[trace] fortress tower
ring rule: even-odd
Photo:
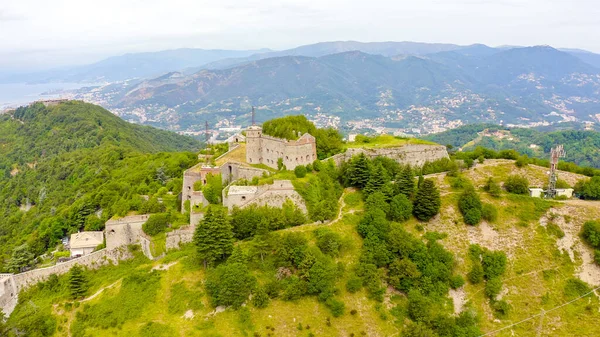
[[[283,163],[288,170],[293,170],[296,166],[303,165],[307,165],[317,159],[316,152],[316,140],[312,135],[305,133],[296,140],[288,140],[264,135],[260,126],[252,125],[246,131],[246,161],[250,164],[264,164],[272,168],[277,169],[278,160],[282,159]]]

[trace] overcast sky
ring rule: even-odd
[[[187,47],[211,49],[251,49],[260,48],[285,49],[300,45],[332,40],[438,42],[462,44],[483,43],[493,46],[502,45],[534,45],[547,44],[555,47],[580,48],[600,53],[600,5],[597,0],[331,0],[279,0],[275,1],[253,0],[55,0],[0,0],[0,69],[42,68],[79,63],[89,63],[108,56],[138,51],[151,51]]]

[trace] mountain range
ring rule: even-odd
[[[282,115],[303,113],[316,119],[323,119],[325,124],[355,130],[383,127],[402,128],[430,132],[474,122],[489,122],[512,125],[531,126],[574,121],[598,121],[600,110],[600,69],[571,53],[544,46],[516,48],[492,48],[482,45],[462,47],[405,43],[376,44],[342,43],[328,43],[293,49],[288,54],[270,53],[212,63],[195,72],[189,70],[169,73],[156,78],[137,82],[128,82],[80,91],[78,97],[102,104],[126,119],[175,130],[194,130],[204,122],[238,124],[248,122],[251,105],[258,107],[259,121]],[[328,54],[351,48],[362,48],[372,53],[357,50]],[[400,51],[413,52],[398,55]],[[236,64],[226,68],[225,63]]]
[[[99,104],[127,120],[179,131],[197,131],[203,129],[205,121],[219,127],[249,123],[251,106],[257,106],[259,121],[287,114],[305,114],[322,126],[334,126],[349,132],[361,132],[391,128],[399,132],[426,133],[436,132],[473,122],[487,122],[528,127],[566,122],[600,122],[600,55],[577,49],[555,49],[548,46],[518,47],[506,46],[494,48],[481,44],[465,45],[407,42],[374,42],[338,41],[317,43],[281,51],[263,50],[218,50],[182,49],[158,52],[129,54],[113,57],[91,65],[34,74],[0,77],[0,81],[60,81],[96,83],[69,96]]]

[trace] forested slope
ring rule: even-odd
[[[67,102],[51,107],[46,107],[40,103],[18,109],[0,116],[0,270],[7,270],[13,247],[22,246],[20,266],[29,265],[34,255],[38,255],[55,246],[63,236],[81,229],[95,230],[101,229],[105,220],[116,214],[124,215],[131,210],[137,210],[143,207],[176,208],[174,199],[181,187],[180,179],[183,170],[195,163],[195,155],[189,152],[169,153],[168,151],[195,150],[199,146],[195,140],[157,129],[130,124],[120,119],[101,107],[80,102]],[[166,205],[156,205],[155,194],[166,194],[170,191],[174,193],[166,198]],[[148,202],[140,198],[139,194],[152,196]]]
[[[534,158],[548,159],[551,148],[560,144],[564,145],[566,153],[565,161],[569,161],[581,166],[588,166],[600,168],[600,132],[580,130],[564,130],[545,132],[534,129],[510,128],[488,124],[476,124],[465,126],[437,134],[429,135],[423,138],[442,144],[460,147],[464,150],[472,150],[479,145],[488,149],[499,150],[513,149]]]

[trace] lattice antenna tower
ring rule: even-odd
[[[205,152],[207,156],[205,158],[208,162],[208,152],[210,145],[210,134],[208,121],[205,121]]]
[[[252,126],[255,126],[255,108],[256,107],[252,106]]]
[[[550,164],[550,169],[548,189],[546,195],[547,198],[554,198],[557,192],[556,189],[556,183],[558,178],[557,173],[557,169],[559,158],[565,157],[566,154],[564,150],[563,145],[559,145],[551,149]]]

